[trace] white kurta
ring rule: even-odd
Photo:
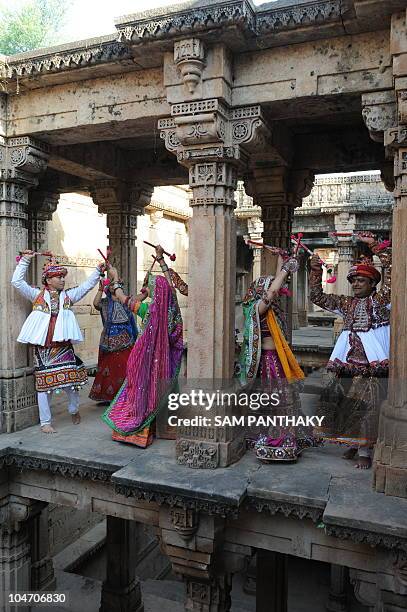
[[[389,359],[390,349],[390,326],[386,325],[378,328],[367,331],[358,331],[357,334],[361,341],[368,360],[370,364],[385,361]],[[337,340],[329,361],[333,361],[338,360],[343,363],[347,363],[347,356],[351,347],[349,341],[350,331],[344,329]]]
[[[100,273],[99,268],[95,270],[86,281],[79,286],[71,289],[61,291],[59,305],[59,309],[53,337],[53,341],[57,342],[70,341],[74,343],[82,341],[83,337],[75,316],[70,308],[64,308],[65,297],[68,297],[72,303],[76,303],[86,295],[98,282],[100,278]],[[49,292],[45,291],[44,298],[48,306],[48,312],[44,312],[37,310],[31,312],[23,325],[17,340],[18,342],[23,343],[44,346],[46,339],[51,316],[51,306]],[[31,287],[25,280],[25,276],[31,260],[27,258],[22,257],[15,270],[11,282],[12,284],[21,294],[33,303],[42,291],[38,288]]]

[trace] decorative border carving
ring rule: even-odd
[[[341,539],[350,540],[354,542],[368,544],[373,547],[381,546],[387,549],[398,549],[403,551],[407,551],[407,538],[405,539],[393,535],[371,532],[359,529],[325,524],[325,530],[328,535]]]
[[[279,513],[287,517],[291,516],[302,520],[307,518],[311,519],[314,523],[319,523],[321,520],[323,515],[324,509],[310,506],[295,504],[288,502],[260,499],[252,497],[248,499],[247,505],[251,508],[253,508],[259,512],[268,512],[272,515]]]
[[[149,502],[154,502],[161,505],[165,504],[173,508],[177,507],[194,510],[197,512],[202,512],[209,515],[218,515],[224,518],[228,517],[233,518],[238,518],[238,508],[213,500],[200,499],[195,497],[187,498],[180,495],[175,495],[170,493],[166,493],[162,491],[146,490],[128,485],[115,484],[115,492],[126,497],[132,497],[138,500],[143,500]]]
[[[151,16],[143,19],[137,19],[137,15],[129,16],[135,19],[116,21],[116,27],[118,31],[118,40],[135,44],[151,40],[167,38],[182,35],[188,36],[194,33],[225,26],[236,25],[254,34],[256,26],[256,16],[251,4],[246,0],[237,0],[233,2],[221,2],[207,6],[190,8],[183,11],[158,15],[156,11],[152,11]]]
[[[277,31],[288,30],[301,26],[310,26],[315,25],[319,26],[324,22],[336,21],[341,19],[341,0],[320,0],[319,2],[311,1],[309,3],[300,5],[283,7],[279,9],[271,9],[257,12],[257,34],[264,34],[273,33]]]
[[[10,60],[7,66],[7,77],[10,78],[28,76],[40,73],[50,73],[81,68],[87,65],[92,65],[121,60],[132,57],[128,47],[117,41],[102,43],[92,46],[84,46],[80,48],[72,50],[63,50],[55,52],[35,58],[29,58]]]
[[[48,471],[53,474],[59,474],[64,477],[78,478],[83,479],[89,479],[95,481],[109,481],[112,473],[117,469],[107,470],[94,467],[75,464],[66,461],[58,460],[43,459],[9,454],[0,458],[0,467],[16,467],[20,469]]]

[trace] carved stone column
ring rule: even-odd
[[[136,237],[137,217],[144,213],[144,208],[149,204],[153,190],[152,185],[137,183],[130,183],[118,180],[102,180],[92,185],[91,195],[100,212],[107,215],[107,220],[109,245],[112,250],[111,262],[118,268],[119,274],[123,279],[126,289],[131,293],[135,293],[137,289],[137,250],[135,244]]]
[[[335,286],[335,293],[345,295],[352,295],[351,284],[347,281],[347,275],[351,266],[353,265],[355,259],[356,253],[355,243],[353,242],[351,237],[343,236],[336,236],[335,243],[338,249],[338,255],[337,278]],[[334,224],[336,232],[353,232],[356,227],[356,215],[343,212],[334,216]]]
[[[257,552],[256,599],[256,612],[287,612],[288,594],[288,578],[287,555],[280,553],[259,549]]]
[[[253,197],[254,203],[262,208],[263,232],[263,243],[286,248],[290,247],[290,236],[292,229],[292,222],[295,207],[301,206],[302,198],[307,197],[311,191],[314,179],[314,172],[306,170],[295,171],[283,166],[272,165],[268,166],[261,165],[253,168],[245,183],[247,193]],[[262,250],[262,268],[261,273],[265,275],[274,273],[277,259],[265,250]]]
[[[0,243],[2,247],[2,264],[0,268],[0,335],[3,347],[0,356],[0,398],[1,432],[9,432],[29,426],[37,422],[38,417],[33,374],[28,365],[28,354],[27,346],[16,342],[19,331],[29,311],[30,304],[11,286],[10,280],[16,264],[16,256],[20,251],[28,248],[27,215],[28,191],[38,183],[38,176],[46,167],[48,156],[48,147],[28,137],[2,139],[0,143],[0,168],[1,172],[0,191]]]
[[[56,210],[58,205],[60,194],[55,192],[38,189],[34,189],[29,192],[28,209],[28,247],[34,251],[46,251],[48,248],[48,221],[52,221],[52,215]],[[31,264],[32,279],[33,284],[40,285],[43,259],[34,258]]]
[[[48,504],[37,503],[37,512],[33,514],[32,518],[29,525],[29,533],[31,557],[31,588],[36,591],[44,590],[49,592],[55,588],[56,581],[54,573],[53,562],[50,556],[49,543],[48,516]]]
[[[308,279],[307,262],[307,258],[302,256],[300,259],[300,267],[297,274],[297,293],[298,315],[299,326],[304,327],[308,326]]]
[[[392,243],[393,247],[391,329],[389,390],[387,401],[382,405],[378,439],[376,446],[374,464],[374,482],[376,490],[391,495],[407,498],[407,349],[405,332],[407,315],[407,303],[405,298],[407,290],[407,261],[405,255],[405,243],[407,231],[407,92],[405,85],[407,74],[407,31],[404,12],[392,16],[391,33],[391,52],[393,56],[393,72],[396,107],[389,105],[392,110],[390,117],[384,116],[381,123],[387,158],[394,156],[395,202],[393,213]],[[380,117],[380,112],[375,113]]]
[[[17,612],[20,606],[11,604],[8,600],[7,592],[15,593],[32,590],[31,573],[31,563],[29,530],[28,519],[39,511],[38,504],[32,500],[12,495],[8,495],[0,500],[0,609],[5,612]]]
[[[331,564],[330,573],[330,587],[326,609],[330,612],[347,612],[349,606],[347,592],[347,586],[349,582],[348,570],[346,567],[333,564]]]
[[[206,513],[200,513],[194,509],[179,507],[170,508],[162,505],[159,516],[159,526],[161,534],[161,544],[165,553],[170,559],[174,572],[181,576],[186,584],[186,593],[185,610],[197,612],[228,612],[231,608],[231,597],[232,575],[244,568],[250,555],[250,547],[234,545],[229,549],[223,540],[225,521],[218,516],[211,516]]]
[[[102,590],[100,612],[110,612],[115,609],[121,612],[143,612],[144,608],[141,594],[140,583],[135,574],[138,549],[137,543],[138,539],[137,534],[138,524],[133,521],[107,516],[107,557],[106,578],[103,583]]]
[[[293,275],[291,281],[292,303],[291,320],[292,318],[292,330],[297,330],[300,326],[299,322],[298,301],[298,273]]]
[[[221,45],[206,50],[202,41],[195,39],[175,42],[173,59],[168,53],[165,66],[167,97],[171,105],[171,117],[159,121],[159,127],[167,149],[177,155],[178,161],[189,169],[189,183],[192,193],[193,216],[189,223],[189,275],[188,316],[193,325],[188,325],[188,353],[187,382],[196,388],[211,388],[231,384],[234,361],[235,282],[236,252],[235,207],[234,192],[236,188],[238,168],[244,165],[251,147],[258,146],[267,131],[259,106],[232,108],[228,94],[231,76],[230,58],[227,49]],[[208,467],[227,466],[240,458],[244,451],[243,432],[236,427],[199,427],[178,428],[177,449],[178,461],[191,467]],[[197,97],[204,91],[219,91],[219,97]],[[192,61],[194,78],[182,68]],[[218,414],[231,413],[232,408],[217,407]]]
[[[290,239],[294,211],[295,207],[301,206],[302,198],[307,197],[311,191],[314,179],[314,173],[309,170],[291,170],[285,166],[268,165],[255,165],[246,180],[245,185],[247,193],[253,197],[254,204],[260,206],[262,210],[263,230],[263,243],[284,248],[291,248]],[[270,254],[267,250],[262,249],[261,274],[266,275],[274,274],[276,270],[277,257]],[[294,327],[292,319],[294,296],[290,300],[282,299],[283,307],[286,313],[289,340],[291,340],[292,328],[298,328],[298,316],[296,318]]]

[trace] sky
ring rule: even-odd
[[[72,41],[109,34],[115,32],[114,19],[123,15],[140,12],[150,9],[177,4],[177,0],[73,0],[72,6],[68,13],[65,21],[65,25],[60,32],[61,38],[60,43]],[[254,0],[255,5],[263,4],[266,0]]]

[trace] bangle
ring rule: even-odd
[[[120,288],[121,289],[123,289],[123,284],[119,282],[114,282],[112,286],[113,293],[115,294],[116,290]]]
[[[285,261],[281,267],[281,270],[283,270],[288,273],[292,273],[297,272],[299,268],[299,264],[297,260],[293,257],[291,257]]]

